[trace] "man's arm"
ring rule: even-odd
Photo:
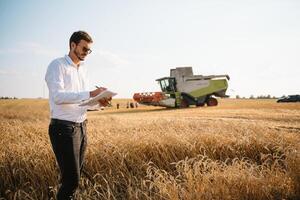
[[[90,95],[94,95],[95,93],[90,94],[90,91],[74,92],[66,92],[64,88],[64,84],[62,67],[58,61],[53,61],[48,67],[45,79],[47,83],[49,91],[54,100],[55,104],[66,104],[79,103],[84,100],[89,99]]]

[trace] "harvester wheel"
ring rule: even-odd
[[[206,104],[207,102],[207,106],[217,106],[218,104],[218,102],[216,98],[210,97],[209,99],[208,97]]]
[[[187,108],[189,106],[188,102],[184,99],[181,100],[180,108]]]

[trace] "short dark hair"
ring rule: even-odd
[[[69,46],[71,50],[71,44],[73,41],[76,45],[82,40],[84,40],[90,43],[94,42],[93,41],[91,37],[87,32],[83,31],[76,31],[78,32],[74,32],[71,36],[69,42]]]

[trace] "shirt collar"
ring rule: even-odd
[[[65,55],[65,58],[68,64],[74,66],[72,67],[77,67],[75,68],[79,67],[75,64],[74,63],[70,57],[68,56],[70,55]],[[83,66],[84,64],[84,62],[80,62],[79,65],[79,66]]]

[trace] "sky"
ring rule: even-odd
[[[47,67],[52,60],[68,54],[69,49],[68,42],[72,33],[79,30],[85,30],[91,35],[94,41],[92,48],[93,52],[86,58],[85,66],[88,68],[92,91],[95,85],[104,86],[117,93],[116,98],[131,98],[135,92],[161,91],[155,80],[169,75],[171,67],[192,66],[195,75],[213,75],[227,74],[231,77],[227,93],[233,97],[237,95],[244,97],[263,95],[279,96],[300,93],[300,0],[294,0],[154,0],[149,1],[131,0],[93,0],[80,1],[57,0],[47,1],[29,0],[25,1],[11,0],[0,0],[0,96],[6,96],[24,98],[48,97],[48,90],[44,78]]]

